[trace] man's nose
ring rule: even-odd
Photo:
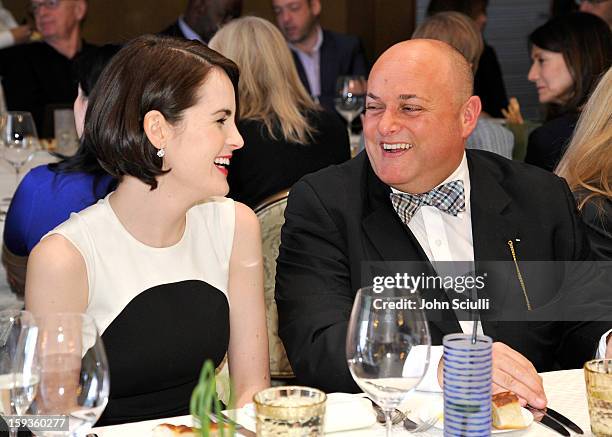
[[[399,125],[396,116],[395,111],[387,109],[383,114],[378,124],[378,129],[379,133],[383,136],[387,136],[396,133],[399,129]]]

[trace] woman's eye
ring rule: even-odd
[[[223,118],[216,121],[220,124],[223,125],[224,125],[227,120],[227,118]]]

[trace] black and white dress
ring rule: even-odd
[[[173,246],[161,248],[150,247],[135,239],[123,226],[110,206],[108,196],[91,207],[71,215],[70,219],[50,232],[63,235],[79,250],[85,260],[89,287],[89,298],[86,312],[94,318],[106,348],[110,368],[111,388],[109,403],[98,424],[113,424],[188,414],[189,399],[204,361],[211,358],[217,368],[224,363],[229,341],[229,302],[227,297],[229,265],[235,227],[235,205],[231,199],[215,198],[189,209],[183,238]]]

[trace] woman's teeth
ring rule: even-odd
[[[214,160],[214,164],[219,165],[225,166],[229,166],[230,164],[230,159],[228,158],[215,158]]]

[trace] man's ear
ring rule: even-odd
[[[88,5],[87,7],[87,2],[84,0],[79,0],[75,6],[76,8],[76,15],[78,19],[79,23],[80,22],[85,18],[87,11]]]
[[[320,15],[321,11],[321,5],[320,0],[309,0],[310,4],[310,8],[311,10],[313,15],[317,17]]]
[[[478,120],[482,107],[480,98],[477,96],[471,96],[462,107],[461,115],[462,131],[462,138],[467,139],[476,127]]]
[[[168,139],[170,136],[170,129],[171,127],[162,114],[158,110],[153,110],[146,113],[144,118],[143,125],[144,132],[151,143],[158,150],[166,147]]]

